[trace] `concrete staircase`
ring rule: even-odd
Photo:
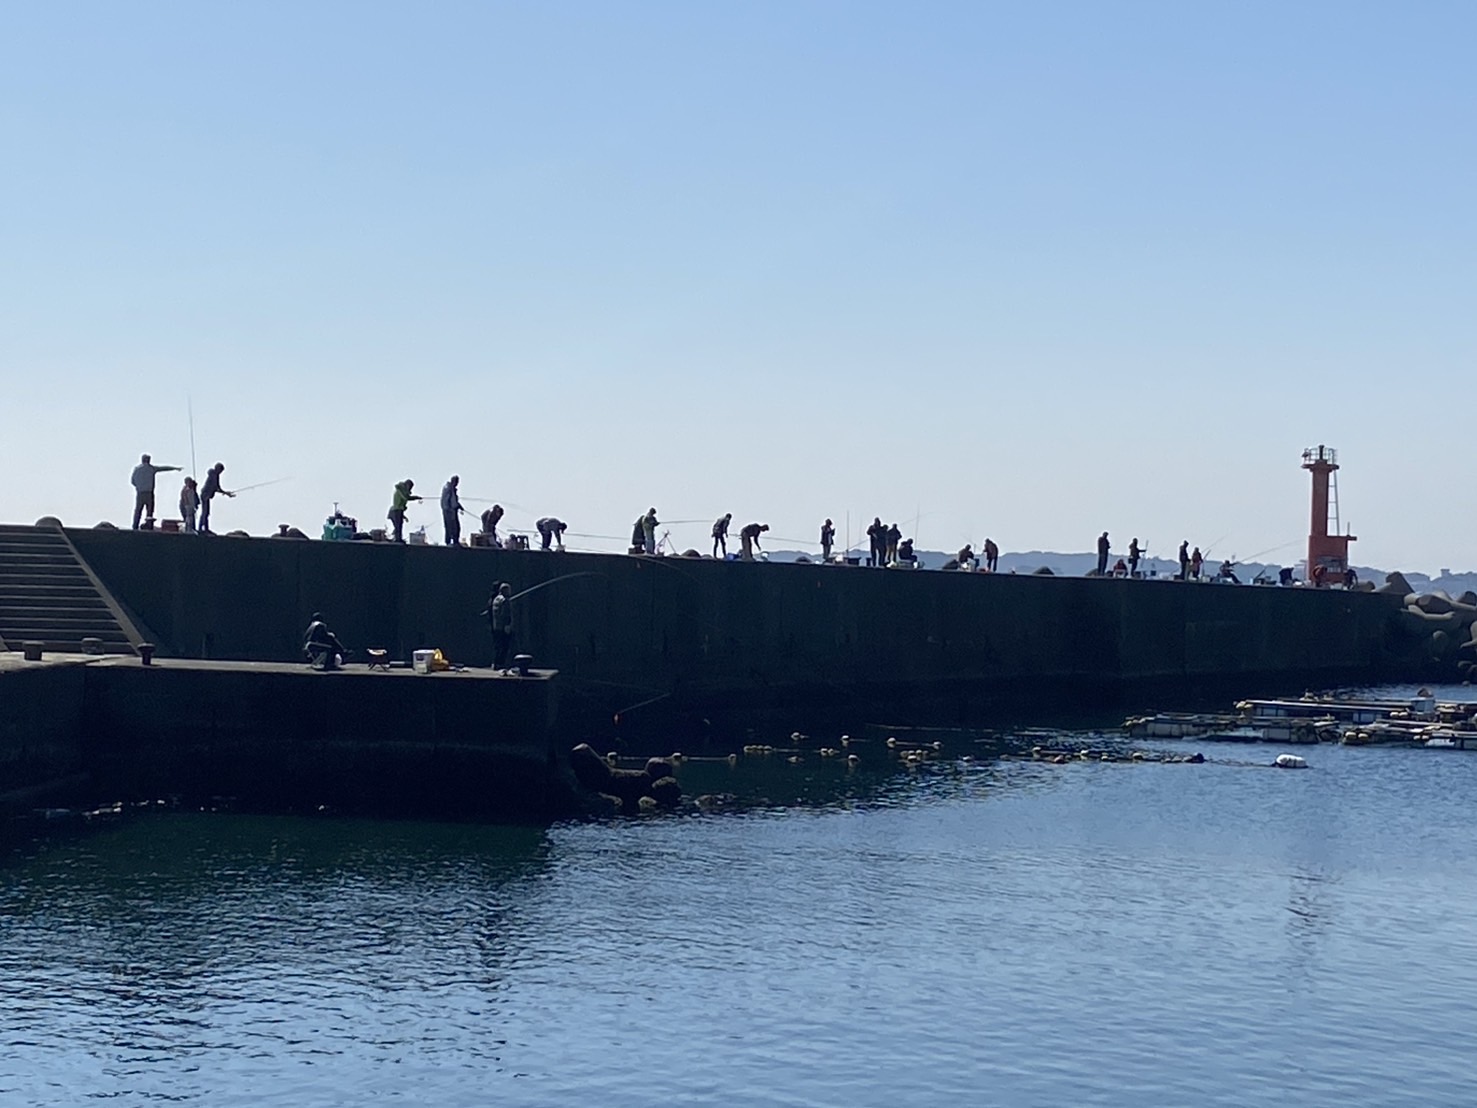
[[[44,651],[81,652],[83,638],[97,638],[104,653],[133,654],[138,633],[125,626],[126,620],[104,593],[59,529],[0,525],[0,647],[19,651],[24,641],[41,641]]]

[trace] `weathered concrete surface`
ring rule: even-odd
[[[468,815],[510,821],[545,821],[568,811],[574,797],[556,754],[557,684],[551,671],[533,671],[525,678],[488,672],[417,674],[408,670],[316,672],[301,664],[161,660],[145,668],[137,659],[89,657],[76,663],[0,668],[0,758],[6,774],[0,789],[22,795],[49,782],[85,771],[98,798],[231,796],[248,805],[277,808],[319,804],[380,814]]]
[[[663,711],[687,720],[841,707],[863,714],[883,706],[894,721],[973,723],[999,698],[1029,696],[1060,703],[1121,697],[1127,692],[1197,687],[1244,696],[1247,689],[1409,676],[1409,662],[1391,625],[1401,598],[1369,593],[1182,582],[895,571],[836,566],[717,562],[697,559],[200,537],[75,530],[68,535],[101,579],[178,655],[197,657],[292,659],[309,613],[321,609],[350,647],[383,646],[400,658],[419,646],[438,646],[452,658],[477,664],[491,657],[487,627],[479,615],[495,582],[508,581],[516,591],[574,573],[515,602],[517,648],[562,671],[565,740],[598,737],[592,731]]]

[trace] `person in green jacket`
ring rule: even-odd
[[[388,513],[388,519],[393,523],[394,541],[398,543],[404,543],[403,532],[406,511],[409,502],[424,499],[420,496],[413,494],[413,480],[406,479],[395,485],[391,508]]]

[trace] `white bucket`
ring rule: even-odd
[[[431,673],[431,666],[435,653],[435,649],[415,650],[412,656],[412,667],[415,672],[424,674]]]

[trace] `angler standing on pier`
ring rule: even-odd
[[[878,566],[884,564],[886,526],[881,522],[880,517],[874,517],[874,522],[866,529],[870,542],[869,566]]]
[[[1188,541],[1186,540],[1181,543],[1178,552],[1178,556],[1179,570],[1178,579],[1183,581],[1189,579],[1189,569],[1190,559]]]
[[[1190,577],[1198,581],[1201,576],[1203,561],[1203,556],[1197,545],[1193,551],[1190,557],[1189,569]]]
[[[393,542],[404,543],[403,532],[407,508],[410,502],[422,500],[421,496],[413,494],[414,481],[410,479],[405,479],[394,486],[392,505],[387,516],[393,526]]]
[[[655,507],[651,507],[645,515],[641,518],[642,544],[645,554],[652,555],[656,554],[656,529],[660,525]]]
[[[208,472],[203,486],[200,491],[201,509],[199,528],[200,533],[211,533],[209,524],[212,499],[218,494],[232,499],[237,494],[221,487],[221,475],[225,468],[224,463],[218,461]]]
[[[719,551],[722,550],[723,558],[727,556],[726,545],[726,538],[732,518],[732,513],[726,513],[715,521],[711,533],[713,541],[712,555],[715,559],[719,557]]]
[[[1138,568],[1141,556],[1141,551],[1137,537],[1134,537],[1131,541],[1128,553],[1127,569],[1130,577],[1136,577],[1138,573]]]
[[[988,537],[984,540],[983,549],[986,573],[995,573],[998,567],[999,549],[997,544]]]
[[[460,535],[460,513],[464,510],[459,498],[459,475],[452,475],[441,491],[440,504],[443,515],[445,545],[459,545]]]
[[[178,471],[182,468],[178,466],[157,466],[151,463],[151,455],[143,454],[139,465],[134,468],[131,478],[131,482],[135,490],[135,502],[132,520],[132,530],[140,529],[140,517],[145,513],[151,527],[155,511],[155,487],[157,474],[163,472]]]
[[[511,584],[502,582],[490,599],[485,613],[489,618],[494,650],[493,668],[506,672],[510,655],[514,628],[511,606]]]
[[[822,562],[830,563],[834,542],[835,528],[831,519],[827,517],[820,529],[820,540],[822,548]]]
[[[1106,574],[1110,552],[1109,532],[1104,531],[1097,541],[1097,561],[1096,574],[1101,577]]]

